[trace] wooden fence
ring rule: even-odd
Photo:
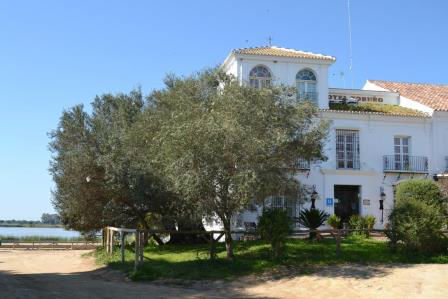
[[[27,249],[31,250],[44,249],[49,249],[54,250],[59,249],[82,250],[87,250],[94,249],[100,246],[102,244],[98,242],[80,241],[56,241],[48,240],[32,241],[26,242],[28,241],[8,240],[0,240],[0,249]]]
[[[211,261],[217,258],[216,248],[216,243],[221,240],[225,233],[224,231],[180,231],[158,230],[152,230],[144,231],[140,230],[110,227],[106,227],[103,232],[103,246],[110,255],[114,250],[114,233],[118,232],[120,234],[121,256],[121,261],[125,263],[125,253],[124,242],[126,233],[130,233],[135,234],[135,270],[143,261],[143,251],[144,247],[143,240],[143,234],[147,233],[149,237],[159,235],[186,234],[203,235],[210,245],[209,254]],[[301,236],[304,238],[308,237],[311,233],[315,233],[318,240],[327,237],[334,238],[336,245],[336,254],[339,255],[342,253],[341,248],[341,242],[344,237],[355,232],[367,234],[369,235],[375,233],[385,236],[385,233],[391,230],[377,229],[368,230],[352,229],[324,229],[320,230],[304,230],[296,231],[289,237]],[[256,239],[257,235],[255,231],[231,231],[231,234],[243,235],[243,237],[251,236],[249,239]],[[448,235],[448,230],[442,232],[446,235]]]

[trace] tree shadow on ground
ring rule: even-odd
[[[124,281],[124,280],[115,275],[110,275],[109,271],[102,269],[92,271],[72,273],[68,274],[52,273],[26,274],[21,274],[5,271],[0,271],[0,298],[10,299],[14,298],[43,299],[53,298],[58,299],[77,299],[81,298],[98,299],[123,299],[162,298],[177,298],[182,299],[205,298],[217,299],[230,298],[254,298],[245,294],[241,289],[230,284],[217,284],[215,288],[187,287],[176,287],[150,283],[140,283]],[[256,298],[273,299],[272,297],[256,297]]]

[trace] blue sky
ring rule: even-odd
[[[43,212],[53,212],[50,190],[53,186],[48,170],[49,157],[47,132],[55,128],[62,111],[78,103],[89,104],[95,95],[110,92],[127,92],[140,85],[145,93],[162,86],[162,79],[167,72],[186,74],[221,63],[232,48],[266,45],[269,35],[274,45],[311,51],[336,56],[337,61],[330,70],[330,86],[345,87],[339,72],[346,73],[346,87],[351,87],[351,78],[348,73],[348,28],[346,0],[282,1],[101,1],[9,1],[0,2],[0,195],[0,219],[38,219]],[[377,79],[418,82],[447,83],[448,55],[448,32],[448,1],[378,1],[352,0],[353,52],[353,80],[355,88],[361,87],[366,79]]]

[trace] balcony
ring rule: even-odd
[[[317,103],[318,97],[318,93],[316,92],[298,92],[297,95],[297,100],[302,101],[310,101],[316,103]]]
[[[300,159],[295,163],[294,163],[293,167],[294,169],[303,170],[310,170],[310,162],[308,160]]]
[[[428,173],[428,158],[423,156],[417,156],[395,155],[387,155],[383,157],[383,168],[384,172],[401,173]]]

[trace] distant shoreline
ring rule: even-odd
[[[41,224],[25,224],[11,223],[7,223],[9,224],[2,223],[1,225],[0,223],[0,227],[18,227],[37,228],[63,228],[63,225]]]

